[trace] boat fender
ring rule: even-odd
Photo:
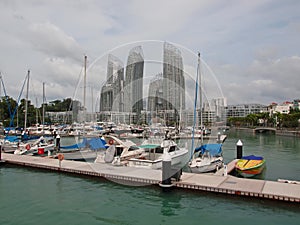
[[[25,146],[26,150],[30,150],[31,147],[30,144],[28,144]]]
[[[113,145],[114,143],[113,139],[111,139],[108,141],[109,145]]]

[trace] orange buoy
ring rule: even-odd
[[[59,158],[57,159],[61,161],[64,160],[64,155],[62,154],[58,154],[57,158]]]

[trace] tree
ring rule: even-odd
[[[15,118],[13,118],[13,114],[16,108],[17,104],[17,102],[12,98],[8,96],[6,98],[5,96],[1,98],[0,103],[0,119],[4,126],[9,126],[10,124],[11,119],[14,119],[12,122],[14,123],[15,122]]]
[[[32,105],[30,100],[28,100],[27,105],[27,122],[28,126],[35,124],[36,120],[36,108]],[[26,104],[26,100],[24,99],[22,99],[18,108],[18,117],[20,126],[24,126],[25,122]]]
[[[246,121],[250,123],[252,127],[253,126],[256,126],[258,123],[258,115],[256,114],[250,114],[246,116]]]
[[[49,103],[46,108],[47,111],[52,112],[56,112],[71,111],[72,109],[72,99],[70,98],[66,98],[68,99],[65,99],[61,101],[62,100],[57,100],[49,102]]]

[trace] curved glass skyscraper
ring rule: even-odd
[[[124,80],[124,67],[122,61],[116,57],[110,54],[108,55],[107,74],[107,78],[106,82],[102,88],[101,90],[100,111],[114,111],[123,112],[124,110],[122,95],[123,84]]]
[[[144,58],[142,48],[141,46],[137,46],[130,50],[128,57],[126,69],[126,76],[124,86],[124,111],[126,112],[130,112],[135,113],[139,116],[141,112],[143,109],[143,82],[144,62]]]
[[[163,88],[164,110],[174,110],[178,112],[185,109],[185,80],[183,70],[183,61],[180,50],[173,45],[169,43],[165,42],[163,52]]]

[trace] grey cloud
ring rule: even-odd
[[[30,41],[32,45],[32,47],[48,55],[56,57],[67,58],[71,58],[78,62],[78,61],[83,60],[79,56],[83,51],[79,44],[78,44],[74,38],[66,34],[59,28],[53,24],[48,22],[46,23],[36,23],[30,25],[29,30],[31,33],[30,37]]]
[[[67,0],[41,1],[32,0],[24,1],[12,1],[0,1],[0,68],[4,73],[17,75],[10,81],[11,85],[15,79],[22,80],[28,68],[32,69],[33,78],[38,80],[32,84],[42,86],[38,83],[45,82],[49,84],[48,93],[48,99],[60,97],[64,98],[66,94],[73,93],[83,64],[83,55],[87,54],[90,60],[117,46],[130,42],[148,39],[165,40],[186,46],[196,52],[201,51],[202,56],[214,72],[229,103],[238,103],[249,102],[268,103],[274,101],[291,100],[300,96],[298,89],[299,65],[299,50],[300,21],[298,14],[300,1],[231,1],[227,2],[219,1],[200,1],[196,0],[178,1],[101,1],[91,0],[71,1]],[[91,83],[103,82],[104,72],[100,74],[94,74]],[[212,90],[213,79],[207,79],[205,86],[208,90]],[[9,93],[18,92],[17,88],[12,85]],[[147,67],[148,73],[152,75],[151,68]]]

